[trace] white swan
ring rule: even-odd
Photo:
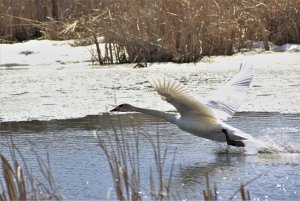
[[[244,97],[252,81],[253,75],[253,70],[252,66],[242,66],[241,64],[239,73],[234,76],[226,85],[220,88],[213,94],[212,99],[205,104],[192,97],[189,91],[185,86],[170,78],[164,77],[156,77],[149,80],[149,81],[154,88],[162,97],[166,101],[174,106],[179,113],[170,113],[154,110],[141,108],[126,104],[122,104],[111,110],[111,112],[119,111],[122,112],[127,112],[131,111],[143,113],[163,118],[167,121],[177,125],[181,129],[194,135],[215,141],[221,142],[225,142],[229,145],[240,147],[245,147],[244,140],[253,140],[252,136],[245,133],[240,130],[229,125],[223,122],[234,114],[240,106],[242,98]]]

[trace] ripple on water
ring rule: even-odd
[[[253,199],[260,200],[267,198],[271,200],[295,200],[299,199],[300,179],[299,171],[300,165],[300,154],[299,150],[300,138],[299,126],[300,114],[251,113],[243,112],[226,122],[250,134],[262,144],[274,148],[263,150],[256,146],[243,148],[228,147],[214,142],[193,136],[180,130],[176,126],[146,115],[133,113],[121,115],[92,115],[77,119],[42,121],[6,122],[1,122],[1,143],[6,145],[13,133],[16,145],[20,147],[20,151],[24,150],[28,154],[28,141],[37,144],[37,152],[49,152],[51,161],[54,161],[51,169],[61,190],[61,194],[71,200],[106,199],[107,193],[113,185],[107,161],[93,136],[94,129],[112,134],[111,122],[114,122],[116,127],[121,121],[123,131],[130,144],[134,144],[134,137],[131,133],[142,129],[154,136],[160,135],[161,149],[167,148],[172,153],[176,150],[176,157],[173,172],[173,190],[180,192],[183,198],[198,200],[202,198],[202,192],[206,187],[206,174],[208,173],[211,184],[216,184],[221,199],[228,199],[239,188],[241,183],[246,183],[260,175],[257,179],[246,186]],[[155,166],[152,146],[144,140],[140,142],[141,179],[143,186],[143,196],[148,198],[149,176],[149,168]],[[172,165],[172,154],[166,157],[164,170],[167,176]],[[6,146],[1,146],[1,154],[7,154]],[[35,168],[34,160],[30,160],[28,165]],[[110,197],[114,198],[114,193],[112,189]],[[135,129],[131,129],[134,124]],[[33,172],[38,170],[33,168]]]

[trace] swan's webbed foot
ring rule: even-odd
[[[221,131],[225,134],[227,143],[229,145],[239,147],[245,147],[245,146],[244,142],[235,140],[231,140],[229,137],[228,133],[226,129],[224,129]]]

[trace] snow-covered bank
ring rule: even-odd
[[[60,65],[76,63],[85,62],[91,61],[91,52],[96,50],[94,45],[74,47],[70,44],[74,44],[74,41],[60,41],[38,40],[32,40],[23,43],[7,44],[0,44],[0,64],[2,67],[23,66],[32,66],[36,65],[40,66],[49,65]],[[296,44],[285,44],[281,46],[277,46],[269,42],[270,52],[300,52],[300,45]],[[249,41],[249,47],[250,51],[246,54],[260,53],[264,53],[263,42],[255,42],[250,45]]]
[[[71,47],[68,42],[48,41],[30,41],[26,43],[14,44],[0,44],[0,78],[1,82],[0,95],[0,115],[1,121],[16,121],[38,119],[59,119],[80,117],[92,114],[98,114],[106,111],[106,106],[115,102],[122,103],[127,102],[139,106],[165,110],[173,110],[172,106],[160,100],[159,96],[150,88],[150,84],[146,80],[147,76],[155,74],[164,74],[179,79],[189,87],[194,95],[201,100],[208,96],[212,90],[224,83],[236,73],[241,62],[254,64],[255,70],[255,76],[252,88],[240,110],[241,111],[258,111],[292,113],[300,113],[300,56],[300,45],[289,46],[290,50],[283,52],[276,52],[272,51],[264,52],[251,51],[246,53],[241,53],[231,56],[208,57],[196,64],[153,63],[146,68],[132,68],[133,65],[114,65],[103,67],[93,66],[87,61],[91,59],[90,47]]]
[[[60,65],[73,63],[86,62],[91,60],[91,55],[90,51],[94,46],[76,47],[72,47],[71,45],[74,41],[60,41],[38,40],[32,40],[23,43],[7,44],[0,44],[0,64],[2,67],[21,66],[33,66],[37,65],[41,66],[50,65]]]
[[[274,43],[270,42],[268,43],[270,50],[270,51],[277,52],[288,52],[286,51],[293,52],[300,52],[300,45],[298,44],[292,44],[288,43],[283,45],[278,46],[273,44]],[[257,52],[261,52],[265,50],[264,45],[262,41],[254,42],[252,42],[250,41],[247,46],[252,51]]]

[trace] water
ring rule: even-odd
[[[179,130],[176,126],[146,115],[140,114],[121,115],[110,116],[116,127],[120,119],[127,141],[134,143],[133,133],[139,129],[143,129],[153,137],[158,133],[160,137],[160,144],[162,148],[168,147],[165,172],[171,169],[173,153],[176,152],[176,157],[174,165],[173,181],[172,190],[180,193],[182,199],[197,200],[203,199],[202,191],[206,188],[205,174],[209,175],[210,183],[217,186],[219,200],[227,200],[238,190],[241,183],[245,184],[256,177],[259,177],[247,185],[246,189],[250,191],[251,198],[257,200],[300,200],[300,114],[290,114],[251,112],[243,112],[238,114],[228,122],[259,139],[281,148],[280,152],[271,153],[262,151],[252,154],[231,147],[227,154],[227,147],[218,143],[199,138]],[[25,154],[27,165],[33,168],[34,173],[39,174],[38,167],[30,151],[30,147],[34,147],[37,152],[43,156],[49,152],[52,173],[59,190],[59,193],[69,200],[107,200],[107,193],[111,192],[110,198],[114,198],[112,181],[108,163],[93,134],[94,129],[104,138],[103,132],[112,133],[112,128],[107,115],[95,115],[77,119],[42,121],[8,122],[1,123],[1,133],[0,140],[2,145],[7,145],[11,135],[18,148]],[[144,186],[143,197],[149,196],[149,166],[154,167],[154,159],[152,146],[145,139],[141,138],[140,145],[140,154],[142,178],[141,182]],[[8,146],[1,146],[0,150],[2,154],[8,155]],[[234,200],[241,200],[238,193]]]
[[[203,200],[202,192],[206,187],[205,175],[209,175],[210,183],[217,186],[219,200],[228,200],[240,186],[258,177],[246,186],[254,200],[300,200],[300,109],[299,105],[300,99],[300,60],[299,53],[277,53],[265,52],[258,54],[239,54],[229,57],[215,57],[205,58],[197,64],[152,63],[147,68],[135,69],[130,64],[98,68],[83,62],[62,64],[58,62],[48,65],[38,63],[12,67],[0,66],[0,153],[9,157],[8,146],[11,136],[23,155],[27,164],[37,178],[41,178],[39,166],[31,149],[34,148],[44,160],[49,152],[52,172],[60,194],[69,200],[106,200],[109,194],[111,199],[115,198],[111,176],[108,163],[93,133],[95,129],[104,140],[109,139],[103,133],[113,134],[111,125],[105,114],[107,105],[116,103],[130,103],[137,106],[167,111],[175,110],[171,105],[161,100],[147,81],[146,77],[161,74],[175,78],[188,87],[197,99],[204,100],[217,88],[236,74],[241,62],[254,64],[254,76],[253,85],[239,111],[245,111],[238,114],[227,122],[252,135],[265,144],[271,146],[271,150],[247,148],[247,150],[231,148],[227,151],[227,146],[193,136],[180,130],[176,126],[142,114],[131,114],[133,120],[126,115],[112,115],[114,122],[118,126],[118,118],[122,118],[122,124],[126,134],[126,138],[130,144],[135,142],[133,133],[139,128],[143,129],[154,138],[158,133],[162,149],[168,147],[165,174],[171,169],[173,154],[176,153],[172,183],[173,192],[179,192],[181,199]],[[155,167],[153,149],[146,139],[141,138],[140,147],[142,197],[149,196],[149,169]],[[24,63],[21,57],[17,55],[18,63]],[[39,60],[44,58],[37,54]],[[135,130],[131,128],[133,121]],[[234,200],[240,200],[239,195]]]

